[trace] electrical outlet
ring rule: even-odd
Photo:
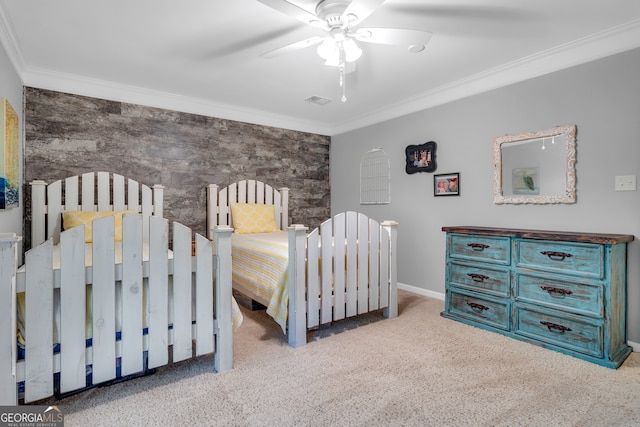
[[[625,176],[615,176],[615,191],[636,191],[636,175],[629,175]]]

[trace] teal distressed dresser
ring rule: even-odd
[[[626,244],[635,238],[630,235],[582,233],[475,227],[442,227],[446,234],[446,283],[445,306],[442,316],[580,358],[610,368],[618,368],[632,350],[627,344],[626,315]]]

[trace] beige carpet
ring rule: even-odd
[[[437,426],[640,426],[640,353],[633,353],[618,371],[610,369],[439,317],[444,302],[400,291],[400,316],[392,320],[383,319],[379,314],[337,324],[312,333],[309,345],[296,349],[288,347],[279,329],[263,312],[245,312],[245,322],[236,335],[234,370],[221,374],[212,373],[208,357],[159,369],[154,375],[102,388],[96,388],[66,399],[49,402],[58,405],[65,415],[65,426]]]

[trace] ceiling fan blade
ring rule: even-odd
[[[429,41],[433,34],[427,31],[395,28],[362,28],[353,33],[355,39],[359,41],[379,44],[396,45],[409,47],[414,46],[425,46]]]
[[[351,19],[344,19],[343,22],[348,22],[350,28],[354,27],[363,21],[373,12],[387,0],[353,0],[347,7],[342,16],[345,18],[349,17]]]
[[[306,24],[328,31],[329,29],[326,22],[306,10],[295,5],[285,0],[256,0],[269,7],[294,18]]]
[[[299,50],[318,44],[324,40],[324,37],[316,36],[297,42],[293,43],[271,51],[259,55],[264,58],[268,59],[285,54]]]

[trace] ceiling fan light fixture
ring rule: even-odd
[[[352,38],[347,38],[343,43],[343,48],[345,52],[345,58],[346,62],[354,62],[362,56],[362,51],[356,43]]]
[[[339,56],[339,51],[335,39],[332,37],[326,37],[322,43],[317,47],[317,52],[319,56],[327,61]]]
[[[338,66],[340,63],[341,57],[341,53],[344,52],[344,61],[349,62],[354,62],[362,56],[362,51],[352,38],[347,38],[342,41],[337,41],[332,37],[328,37],[318,46],[317,51],[318,55],[325,60],[325,65]]]
[[[325,61],[325,65],[334,66],[339,70],[339,83],[342,90],[341,102],[346,102],[346,74],[355,69],[356,62],[363,53],[357,42],[399,46],[407,48],[410,53],[418,53],[424,51],[433,33],[427,31],[404,28],[387,27],[357,28],[387,0],[316,0],[312,1],[292,0],[257,0],[260,2],[293,18],[306,24],[311,24],[325,33],[324,37],[318,36],[302,41],[293,43],[260,56],[273,57],[278,54],[293,51],[313,45],[317,45],[317,53]],[[315,3],[315,13],[310,10],[311,3]],[[305,7],[300,3],[306,3]]]

